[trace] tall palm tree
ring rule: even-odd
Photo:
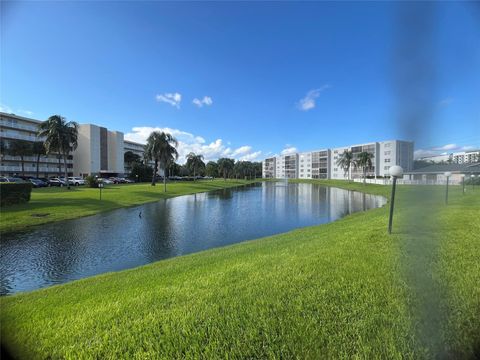
[[[349,150],[345,150],[339,157],[336,162],[336,164],[344,170],[344,176],[348,174],[348,180],[350,180],[350,169],[352,165],[354,165],[353,153]]]
[[[24,157],[26,156],[30,156],[33,154],[32,147],[32,143],[26,140],[16,139],[15,140],[11,140],[8,146],[8,154],[15,157],[19,156],[21,160],[22,176],[25,176],[24,161]]]
[[[39,175],[39,166],[40,158],[41,156],[46,154],[46,152],[44,144],[42,141],[35,141],[32,145],[32,153],[37,156],[36,165],[36,176],[38,179]]]
[[[363,172],[363,180],[364,186],[366,183],[366,175],[367,169],[372,168],[373,163],[372,160],[374,158],[374,154],[369,152],[362,152],[357,155],[354,166],[357,167],[362,168]]]
[[[220,173],[222,173],[224,177],[225,182],[227,177],[227,176],[234,168],[234,160],[232,159],[226,158],[222,158],[217,161],[219,174]]]
[[[167,192],[166,181],[166,170],[168,166],[178,158],[178,153],[175,146],[179,146],[177,140],[169,133],[155,131],[151,133],[147,139],[147,143],[145,146],[145,153],[144,153],[146,160],[154,161],[154,170],[151,185],[155,187],[156,181],[159,164],[164,173],[164,191]]]
[[[205,164],[203,161],[203,155],[196,155],[195,153],[191,152],[186,156],[187,162],[186,164],[188,168],[193,170],[193,176],[195,182],[196,180],[196,170],[198,169],[205,168]]]
[[[68,180],[68,176],[67,159],[71,152],[76,149],[78,142],[77,143],[78,135],[78,124],[73,121],[67,121],[63,116],[58,115],[51,116],[44,122],[39,125],[39,130],[37,136],[45,138],[44,145],[47,154],[57,153],[63,157],[64,163],[64,174],[68,189],[70,189],[70,184]]]

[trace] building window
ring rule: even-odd
[[[391,159],[387,158],[389,159],[385,159],[384,162],[386,163],[390,163],[391,161]]]
[[[391,151],[386,151],[385,150],[384,155],[390,155],[391,153]]]

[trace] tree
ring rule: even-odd
[[[220,158],[217,162],[218,166],[218,169],[219,173],[223,174],[224,180],[226,181],[227,176],[233,171],[234,165],[234,159],[224,158]]]
[[[218,165],[217,163],[213,161],[209,161],[206,165],[206,170],[205,168],[206,174],[206,175],[213,178],[218,177]]]
[[[354,166],[362,168],[363,172],[363,182],[365,186],[366,180],[366,172],[368,168],[372,168],[373,163],[372,162],[373,157],[374,159],[374,154],[372,153],[366,152],[363,152],[359,153],[356,160],[355,161]]]
[[[186,156],[187,161],[186,165],[189,170],[193,171],[193,177],[195,182],[196,178],[197,170],[200,169],[205,168],[205,164],[203,161],[203,155],[196,155],[195,153],[191,152]]]
[[[141,157],[137,154],[136,154],[131,151],[126,151],[124,154],[124,161],[128,166],[132,166],[134,163],[138,163],[141,161]]]
[[[344,170],[344,176],[348,174],[348,180],[350,180],[350,169],[351,165],[355,165],[354,164],[353,154],[352,151],[346,150],[337,158],[336,164]]]
[[[132,165],[132,168],[129,176],[130,178],[140,182],[145,182],[152,178],[153,173],[153,169],[149,166],[138,162]]]
[[[25,176],[24,163],[24,157],[33,155],[33,152],[32,143],[26,140],[16,139],[12,140],[11,140],[8,146],[8,154],[15,157],[20,157],[21,160],[22,176]]]
[[[44,145],[47,154],[55,152],[63,156],[64,164],[64,174],[68,189],[70,189],[70,184],[68,180],[68,176],[67,159],[70,153],[75,150],[78,144],[77,140],[78,138],[78,123],[71,121],[67,122],[65,118],[59,115],[51,116],[44,122],[39,125],[38,137],[45,137]]]
[[[154,131],[148,137],[144,155],[147,160],[154,161],[154,171],[151,185],[155,186],[159,164],[164,173],[164,191],[166,192],[167,189],[166,184],[166,168],[178,158],[178,153],[175,147],[179,144],[176,139],[170,134],[164,132]]]
[[[40,141],[35,141],[32,145],[32,153],[37,156],[36,165],[36,176],[38,179],[39,175],[39,168],[40,158],[41,156],[46,154],[44,143]]]

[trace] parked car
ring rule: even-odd
[[[1,177],[0,180],[0,182],[20,183],[25,182],[23,179],[16,177]]]
[[[48,185],[48,184],[41,180],[36,178],[30,178],[29,180],[32,184],[34,188],[47,187]]]
[[[52,178],[48,180],[48,186],[52,187],[53,186],[62,187],[66,185],[66,183],[62,180],[59,178]]]
[[[109,180],[111,179],[103,178],[98,178],[98,182],[102,182],[104,184],[113,184],[113,181]]]
[[[131,179],[125,179],[125,183],[132,184],[130,183],[135,183],[135,181]]]
[[[79,177],[68,177],[68,180],[70,184],[77,186],[81,185],[85,185],[85,180],[83,178]]]
[[[115,184],[125,183],[125,179],[118,177],[109,177],[111,178],[107,179],[111,181]]]

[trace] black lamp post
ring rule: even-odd
[[[402,167],[396,165],[391,167],[390,166],[389,172],[391,176],[393,181],[392,186],[391,198],[390,207],[389,221],[388,228],[388,233],[391,234],[392,228],[393,219],[394,205],[396,186],[397,178],[403,176],[403,171]]]
[[[103,182],[99,182],[101,183],[98,183],[98,187],[100,191],[100,200],[102,200],[102,190],[104,186]]]
[[[449,179],[451,175],[451,172],[445,172],[444,174],[446,178],[446,191],[445,200],[445,204],[448,205],[448,197],[449,183]]]
[[[464,196],[465,192],[465,174],[463,174],[461,175],[462,179],[462,193]]]
[[[472,191],[474,190],[475,186],[475,175],[472,174],[471,177],[472,187]]]

